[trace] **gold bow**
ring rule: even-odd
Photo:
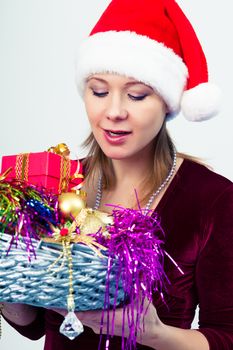
[[[52,146],[46,151],[60,155],[65,158],[69,158],[70,154],[70,151],[68,147],[65,143],[61,143],[55,146]]]
[[[71,243],[82,243],[86,245],[92,249],[98,256],[103,257],[99,249],[106,250],[108,249],[97,242],[94,237],[90,236],[91,233],[96,233],[100,228],[104,230],[102,234],[107,238],[109,234],[107,231],[106,226],[113,223],[113,219],[109,214],[88,208],[83,208],[80,212],[75,219],[71,224],[67,223],[64,227],[61,228],[51,225],[53,232],[52,237],[44,237],[43,241],[52,243],[56,243],[63,244],[64,242]],[[80,233],[75,232],[78,227]]]
[[[60,143],[55,146],[50,147],[47,151],[53,153],[60,155],[62,158],[60,171],[61,175],[60,177],[59,192],[66,192],[68,188],[69,182],[73,180],[78,178],[82,179],[85,177],[81,174],[79,174],[79,166],[75,173],[71,176],[70,175],[70,160],[69,155],[70,157],[70,151],[68,147],[65,143]],[[83,186],[83,182],[76,186],[75,185],[74,190],[78,190]]]

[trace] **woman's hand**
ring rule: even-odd
[[[159,331],[159,329],[162,323],[158,317],[156,310],[152,303],[151,304],[147,299],[144,303],[144,309],[147,310],[144,319],[142,318],[140,326],[141,331],[139,333],[137,337],[137,342],[149,346],[153,343],[153,339]],[[91,311],[76,312],[76,315],[81,322],[86,326],[91,328],[96,334],[100,334],[100,330],[102,315],[102,310],[89,310]],[[115,311],[115,316],[111,309],[109,312],[109,331],[111,335],[112,320],[113,316],[114,315],[114,336],[122,336],[122,331],[123,309],[118,307]],[[102,333],[105,334],[107,333],[107,322],[106,320],[107,312],[105,312]],[[125,324],[124,336],[128,338],[129,332],[128,324],[126,319]],[[52,309],[64,316],[68,313],[66,310],[56,309]],[[135,309],[135,315],[136,313],[136,307]]]
[[[36,317],[37,312],[37,308],[29,305],[24,304],[14,303],[1,302],[2,307],[1,308],[1,312],[4,317],[10,321],[18,325],[23,326],[27,325],[34,321]]]

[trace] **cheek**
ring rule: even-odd
[[[163,110],[159,109],[155,111],[155,109],[148,109],[146,110],[145,110],[143,114],[142,113],[143,119],[141,116],[140,121],[140,125],[138,126],[142,129],[143,129],[150,135],[157,134],[161,128],[164,122],[165,116],[165,114]]]
[[[101,120],[103,116],[103,107],[95,97],[95,100],[92,95],[89,94],[91,93],[87,93],[84,97],[84,102],[85,108],[89,122],[92,125],[90,126],[94,126],[98,124]]]
[[[93,102],[92,104],[87,97],[84,101],[85,105],[85,109],[87,114],[88,119],[91,125],[94,124],[97,118],[97,113],[96,108],[92,107],[94,106]]]
[[[164,122],[165,118],[165,114],[157,116],[154,119],[154,130],[156,130],[156,132],[160,131],[161,128]]]

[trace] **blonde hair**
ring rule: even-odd
[[[165,120],[159,132],[153,142],[153,160],[150,168],[142,181],[141,188],[148,189],[142,193],[138,193],[140,203],[145,204],[153,192],[160,186],[167,176],[171,168],[173,161],[173,155],[175,147],[171,138],[166,128],[166,123]],[[85,170],[87,183],[93,182],[101,173],[102,175],[103,190],[113,190],[116,184],[116,180],[111,159],[105,155],[95,139],[92,132],[84,142],[82,146],[90,148],[88,154],[83,163]]]

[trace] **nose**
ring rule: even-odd
[[[109,98],[109,102],[107,107],[106,110],[106,116],[108,120],[117,121],[123,120],[127,118],[128,116],[128,112],[126,107],[123,101],[122,100],[121,96],[115,95],[114,95]]]

